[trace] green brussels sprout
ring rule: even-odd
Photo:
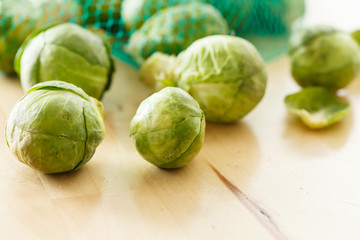
[[[179,88],[171,87],[167,87],[145,99],[140,105],[130,124],[130,135],[132,136],[137,149],[144,159],[159,167],[168,169],[181,167],[185,165],[195,157],[201,149],[204,140],[205,128],[205,117],[197,102],[187,93]]]
[[[360,46],[360,30],[357,30],[353,32],[352,31],[351,35],[355,41],[356,41],[359,46]]]
[[[82,15],[82,10],[79,4],[73,0],[38,0],[36,1],[20,0],[15,1],[11,0],[2,0],[0,3],[0,34],[0,70],[8,74],[14,74],[14,59],[18,49],[30,33],[45,26],[65,22],[72,20],[75,22],[81,22],[80,16]]]
[[[195,40],[209,35],[222,34],[228,34],[228,27],[226,21],[222,16],[218,10],[211,5],[202,3],[195,2],[187,4],[171,7],[159,11],[146,21],[141,28],[134,32],[131,36],[128,44],[126,48],[129,53],[138,63],[142,63],[147,58],[157,51],[172,54],[177,54],[186,48]]]
[[[98,99],[102,97],[105,90],[109,89],[113,71],[113,64],[109,47],[101,38],[87,30],[75,24],[69,23],[63,23],[47,28],[41,30],[32,34],[24,43],[18,52],[15,61],[15,69],[20,76],[22,86],[25,91],[37,83],[56,79],[66,81],[80,87],[89,95]]]
[[[322,87],[316,86],[306,87],[302,91],[286,96],[285,100],[285,104],[289,112],[298,115],[305,125],[313,129],[317,129],[327,127],[335,123],[340,121],[350,113],[351,109],[350,104],[340,99],[326,89]]]
[[[48,81],[34,85],[18,103],[13,108],[8,118],[5,133],[8,146],[20,162],[45,173],[57,173],[77,170],[91,159],[97,147],[102,141],[104,137],[104,126],[102,115],[101,103],[90,97],[81,89],[71,84],[61,81]]]
[[[242,118],[254,108],[261,100],[265,92],[267,78],[265,70],[265,65],[260,55],[251,43],[239,37],[222,35],[206,37],[196,41],[187,49],[178,56],[179,60],[178,66],[175,69],[174,74],[179,87],[187,91],[199,102],[200,106],[204,112],[207,120],[214,122],[226,123],[233,122]]]
[[[172,1],[166,0],[124,0],[123,5],[121,10],[121,14],[123,18],[125,28],[129,31],[135,29],[139,29],[147,19],[156,13],[156,12],[165,8],[187,3],[198,2],[205,2],[205,0],[170,0]]]
[[[166,56],[161,57],[161,63],[156,63],[157,57],[155,54],[142,64],[146,67],[140,69],[140,77],[147,76],[142,80],[158,87],[171,85],[180,87],[189,93],[197,100],[205,114],[207,120],[211,122],[224,123],[234,122],[242,118],[254,108],[261,100],[265,92],[267,78],[265,70],[265,65],[261,57],[253,45],[249,42],[239,37],[224,35],[217,35],[203,38],[196,41],[187,49],[178,55],[175,61],[170,57],[172,64],[165,65]]]
[[[140,70],[139,78],[147,85],[154,88],[157,91],[169,86],[177,86],[177,85],[172,74],[176,65],[176,57],[165,54],[160,52],[156,52],[151,56],[141,65]]]
[[[312,86],[322,86],[330,90],[336,90],[344,87],[350,83],[356,76],[360,68],[360,55],[359,47],[354,39],[348,34],[328,26],[316,26],[314,27],[301,30],[293,35],[290,40],[290,53],[292,75],[298,84],[303,87]]]

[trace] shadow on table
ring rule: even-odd
[[[300,151],[304,151],[305,149],[319,153],[323,150],[327,151],[328,148],[335,149],[340,149],[347,141],[348,136],[353,126],[354,120],[353,113],[350,113],[346,118],[339,122],[333,125],[326,128],[320,129],[311,129],[304,125],[298,117],[294,115],[290,114],[287,115],[285,121],[285,126],[283,136],[290,145],[292,147]]]
[[[153,225],[159,229],[161,225],[177,228],[182,223],[186,223],[199,206],[199,202],[203,192],[208,187],[204,163],[201,160],[201,156],[199,155],[183,168],[171,170],[166,170],[158,168],[152,165],[145,165],[142,173],[130,183],[131,185],[133,199],[140,213],[149,221],[149,225]]]
[[[360,74],[358,74],[358,76],[354,79],[351,82],[346,88],[347,91],[351,94],[360,94]]]

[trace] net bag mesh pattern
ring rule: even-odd
[[[193,2],[199,2],[209,4],[216,8],[226,21],[229,29],[228,34],[239,36],[249,40],[258,48],[265,60],[269,60],[287,51],[287,38],[290,32],[292,24],[304,14],[305,9],[304,0],[96,0],[0,0],[0,61],[1,69],[8,73],[13,73],[12,61],[20,45],[32,31],[63,22],[73,22],[98,33],[112,44],[113,54],[128,63],[137,65],[125,50],[130,37],[155,14],[164,9]],[[196,34],[192,31],[206,31],[196,26],[181,28],[180,25],[172,27],[179,28],[176,37],[180,38],[185,34]],[[192,26],[194,19],[184,19],[180,23],[186,26]],[[199,13],[199,19],[207,19],[206,13]],[[172,16],[163,23],[172,25]],[[179,18],[181,15],[173,16]]]

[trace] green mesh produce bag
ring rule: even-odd
[[[122,60],[133,65],[137,65],[125,50],[130,37],[150,18],[162,9],[191,2],[200,2],[210,4],[216,8],[226,20],[229,27],[228,34],[236,35],[247,39],[254,43],[266,61],[270,60],[287,51],[287,37],[295,20],[303,15],[305,9],[304,0],[96,0],[0,0],[0,69],[8,73],[13,73],[12,61],[18,48],[30,32],[50,25],[65,22],[73,22],[100,33],[104,38],[109,40],[113,48],[113,54]],[[179,31],[177,38],[181,37],[186,29]],[[103,30],[103,32],[94,30],[94,29]],[[196,29],[197,32],[203,29]]]
[[[13,63],[16,52],[22,43],[31,32],[49,25],[64,22],[76,22],[82,24],[81,19],[83,11],[81,5],[71,0],[53,0],[49,1],[43,0],[0,0],[0,70],[10,74],[14,73]]]

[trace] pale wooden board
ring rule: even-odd
[[[129,123],[140,101],[150,94],[150,90],[145,88],[137,79],[136,71],[117,61],[117,70],[111,90],[106,95],[104,99],[106,126],[106,136],[92,160],[83,168],[75,173],[54,175],[47,175],[39,173],[20,163],[12,156],[6,146],[5,139],[1,137],[1,170],[0,223],[2,233],[9,237],[26,237],[32,239],[48,239],[54,236],[60,239],[67,237],[74,239],[116,239],[123,237],[127,239],[143,239],[147,237],[153,239],[182,239],[186,238],[203,239],[218,239],[225,236],[240,236],[250,239],[273,239],[272,234],[266,229],[267,223],[258,212],[254,213],[245,205],[226,187],[211,168],[205,155],[200,155],[190,164],[181,170],[169,171],[160,170],[142,159],[137,153],[129,136]],[[1,123],[4,127],[6,119],[13,105],[23,94],[18,80],[1,78],[0,83],[3,87],[0,92],[4,100],[0,103],[1,111]],[[0,135],[5,136],[2,128]]]
[[[358,144],[360,131],[358,107],[360,103],[360,80],[356,79],[342,94],[348,97],[353,107],[353,113],[342,122],[328,129],[320,131],[307,130],[296,118],[288,115],[283,103],[284,96],[298,90],[289,73],[289,60],[284,57],[268,65],[269,79],[266,95],[258,107],[241,121],[235,124],[225,125],[207,124],[206,139],[201,153],[187,166],[181,170],[169,171],[161,170],[143,160],[136,151],[129,136],[129,123],[138,105],[151,91],[138,81],[137,72],[125,64],[117,62],[117,69],[112,87],[104,99],[106,126],[106,136],[92,160],[82,169],[74,173],[51,176],[39,173],[18,162],[7,148],[4,137],[1,138],[0,165],[0,226],[3,236],[33,239],[63,238],[80,239],[142,239],[146,237],[152,239],[217,239],[225,237],[229,239],[358,239],[360,235],[357,220],[360,216],[360,185]],[[1,125],[5,126],[6,119],[13,105],[24,94],[17,79],[6,79],[2,77],[0,93],[4,100],[0,102],[1,116]],[[0,134],[4,136],[3,127]]]
[[[129,123],[138,105],[151,91],[139,82],[137,72],[125,64],[117,61],[115,78],[110,90],[103,99],[105,109],[106,137],[91,161],[77,172],[68,174],[46,175],[35,171],[17,161],[8,149],[4,136],[4,129],[7,117],[13,106],[23,94],[19,80],[0,77],[0,195],[0,223],[1,239],[246,239],[289,239],[293,240],[324,239],[360,239],[360,173],[359,145],[360,137],[360,77],[340,93],[352,103],[353,111],[344,121],[330,128],[318,131],[312,131],[303,126],[300,121],[287,113],[283,101],[286,95],[300,89],[290,77],[289,58],[283,57],[267,65],[269,79],[265,97],[256,109],[236,124],[225,125],[207,124],[205,144],[199,155],[185,168],[173,171],[160,170],[142,159],[136,151],[129,136]],[[324,0],[313,0],[309,13],[311,22],[329,22],[352,28],[348,24],[349,16],[333,17],[335,13],[331,11],[315,17],[315,9],[319,9],[328,3]],[[360,4],[344,0],[344,4],[354,3],[354,7],[346,7],[350,11]],[[332,3],[329,9],[338,10]]]

